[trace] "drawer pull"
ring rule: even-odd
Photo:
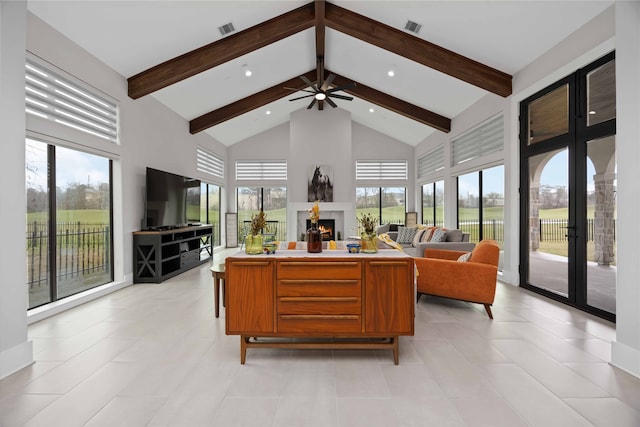
[[[278,299],[282,302],[355,302],[359,301],[357,297],[281,297]]]
[[[316,320],[320,319],[337,320],[359,320],[360,316],[358,315],[287,315],[284,314],[279,317],[284,320]]]
[[[265,266],[269,265],[269,261],[249,261],[241,262],[236,261],[232,263],[231,264],[231,265],[236,266]]]
[[[321,261],[313,262],[305,262],[299,261],[301,262],[282,262],[281,265],[283,267],[308,267],[317,268],[321,266],[340,267],[358,267],[360,263],[356,262],[325,262]]]
[[[289,285],[316,285],[321,282],[324,285],[342,285],[349,284],[351,285],[359,283],[357,279],[342,280],[336,279],[280,279],[278,283]]]

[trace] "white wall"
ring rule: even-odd
[[[2,132],[2,156],[0,156],[0,171],[1,193],[0,224],[3,243],[0,247],[0,286],[2,294],[0,298],[0,379],[31,363],[33,359],[31,342],[27,340],[27,329],[26,310],[28,305],[26,287],[26,269],[16,267],[25,265],[25,254],[26,250],[24,234],[26,223],[24,208],[26,204],[25,195],[25,156],[24,133],[25,120],[24,109],[24,63],[26,2],[0,2],[0,128]]]
[[[350,113],[339,108],[335,109],[328,108],[322,111],[302,109],[291,114],[289,122],[232,145],[228,150],[227,167],[228,211],[235,211],[235,197],[234,190],[236,186],[258,186],[287,185],[288,204],[299,206],[312,206],[307,200],[307,178],[310,167],[317,164],[328,165],[333,168],[334,194],[334,205],[325,205],[327,209],[345,209],[350,212],[355,212],[355,159],[400,159],[409,161],[409,182],[385,181],[361,182],[357,185],[390,186],[407,187],[407,194],[414,194],[414,188],[412,176],[414,176],[413,147],[361,125],[351,121]],[[288,182],[248,181],[235,181],[235,161],[240,160],[266,160],[269,159],[286,160],[288,165]],[[297,240],[296,218],[287,218],[287,240]],[[344,217],[344,232],[347,235],[357,229],[355,218]],[[414,208],[411,200],[406,209]]]
[[[616,2],[616,81],[617,133],[616,137],[618,174],[617,199],[618,206],[617,223],[618,232],[617,237],[617,286],[616,293],[617,315],[616,339],[612,346],[612,363],[617,366],[635,375],[640,377],[640,253],[637,248],[640,240],[640,225],[638,221],[638,212],[640,212],[640,192],[638,168],[640,161],[640,2]]]

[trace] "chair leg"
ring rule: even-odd
[[[493,319],[492,310],[491,312],[490,304],[484,304],[485,309],[490,319]]]
[[[422,295],[423,294],[418,292],[417,294],[416,303],[418,303],[420,298]]]

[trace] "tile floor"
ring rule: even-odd
[[[640,426],[640,380],[609,365],[610,343],[615,335],[614,325],[515,287],[499,284],[493,311],[495,319],[489,321],[482,306],[424,296],[416,307],[415,337],[400,337],[400,365],[394,366],[391,351],[249,349],[245,366],[239,364],[239,336],[225,336],[223,308],[219,319],[213,316],[212,280],[208,264],[160,284],[137,284],[30,326],[29,335],[33,342],[36,363],[0,382],[0,427],[25,426],[151,426],[329,426],[352,427],[363,426],[541,426]]]

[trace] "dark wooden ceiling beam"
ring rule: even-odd
[[[294,78],[205,114],[191,120],[189,124],[191,134],[197,133],[275,101],[286,96],[292,95],[292,91],[283,88],[290,87],[301,90],[308,86],[298,77]],[[356,82],[356,87],[345,91],[352,95],[413,120],[447,133],[451,130],[451,120],[443,116],[394,97],[362,84]],[[344,86],[354,81],[334,73],[336,76],[333,82],[333,86]],[[316,70],[311,70],[304,75],[310,80],[315,79]],[[329,75],[332,71],[325,70]]]
[[[504,97],[511,95],[512,91],[512,76],[498,70],[399,30],[328,2],[325,8],[325,22],[326,26],[409,59],[486,90]]]
[[[195,134],[226,121],[287,96],[291,95],[295,92],[283,88],[287,87],[299,89],[300,90],[308,87],[298,76],[289,80],[232,103],[193,119],[189,122],[190,133]],[[314,81],[316,74],[316,69],[306,73],[305,75],[309,80]]]
[[[446,133],[449,133],[451,129],[451,119],[389,95],[367,86],[356,82],[356,87],[345,90],[345,92],[386,109],[393,111],[403,116],[421,123]],[[334,73],[336,76],[333,82],[334,86],[344,86],[354,81]],[[325,70],[328,74],[333,73],[329,70]]]
[[[178,82],[260,48],[312,27],[315,23],[315,10],[313,2],[308,4],[212,43],[174,58],[128,78],[128,94],[131,98],[136,99]]]

